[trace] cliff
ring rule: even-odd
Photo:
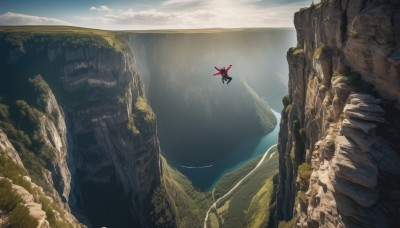
[[[114,33],[96,30],[88,30],[75,28],[51,27],[43,29],[36,27],[17,28],[19,27],[2,28],[0,48],[7,51],[1,53],[1,63],[2,75],[0,79],[1,115],[1,148],[18,164],[23,164],[32,180],[45,190],[43,194],[48,195],[68,213],[72,210],[79,220],[94,227],[107,226],[151,226],[150,212],[152,208],[151,199],[153,190],[160,182],[160,168],[159,147],[156,129],[156,118],[147,101],[130,49],[123,44]],[[11,143],[2,140],[7,135]],[[4,144],[9,149],[3,149]],[[13,150],[13,145],[18,153]]]
[[[294,19],[298,43],[296,48],[291,48],[286,55],[289,65],[289,94],[282,99],[285,107],[282,112],[281,127],[279,138],[280,167],[279,186],[277,192],[277,204],[276,219],[283,225],[301,227],[389,227],[399,224],[400,157],[399,146],[400,82],[400,13],[398,1],[365,1],[330,0],[322,2],[297,12]]]
[[[138,72],[132,48],[125,43],[126,38],[115,32],[68,27],[32,27],[0,27],[0,48],[5,51],[0,54],[0,147],[0,226],[35,227],[103,227],[152,227],[156,226],[173,227],[200,227],[203,221],[203,215],[209,206],[210,196],[195,189],[187,178],[172,168],[160,156],[156,117],[146,97],[143,85]]]

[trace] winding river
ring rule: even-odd
[[[278,139],[279,129],[280,113],[273,110],[274,114],[279,122],[272,132],[261,137],[251,139],[246,141],[242,143],[228,154],[226,157],[217,163],[201,167],[193,167],[181,165],[175,165],[176,168],[190,179],[196,187],[200,188],[201,190],[210,191],[215,187],[221,177],[227,173],[237,169],[245,163],[262,154],[266,151],[266,149],[277,143]]]

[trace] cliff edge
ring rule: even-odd
[[[279,186],[277,192],[277,205],[275,226],[282,225],[301,227],[390,227],[399,223],[400,207],[399,192],[400,165],[399,122],[400,106],[400,4],[396,1],[385,0],[370,1],[327,0],[296,12],[294,20],[298,42],[297,47],[290,49],[287,54],[289,66],[289,94],[283,98],[284,107],[279,138],[280,167]]]

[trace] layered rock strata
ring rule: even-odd
[[[398,223],[400,203],[398,195],[400,188],[399,180],[400,176],[399,130],[400,124],[397,117],[399,113],[400,71],[400,61],[398,54],[400,43],[400,16],[399,3],[392,1],[358,1],[332,0],[319,3],[296,13],[294,21],[298,39],[298,46],[289,50],[287,57],[289,65],[289,94],[284,99],[285,109],[282,113],[281,128],[279,141],[280,163],[280,179],[277,195],[277,220],[292,221],[296,227],[391,227]]]

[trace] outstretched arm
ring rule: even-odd
[[[218,71],[220,71],[220,69],[216,67],[214,68]]]
[[[230,65],[230,66],[226,68],[226,72],[228,72],[230,69],[232,65]]]
[[[216,76],[221,74],[221,72],[216,72],[218,73],[213,74],[213,76]]]

